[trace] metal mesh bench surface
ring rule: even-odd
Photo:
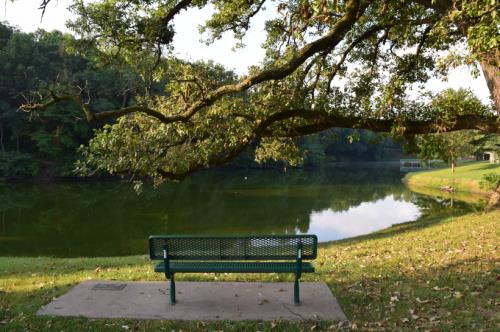
[[[296,259],[298,242],[302,242],[302,259],[315,259],[317,255],[317,237],[314,235],[297,235],[263,236],[217,237],[207,236],[178,236],[154,235],[149,238],[150,257],[154,260],[163,259],[163,246],[167,245],[168,251],[169,259],[174,260],[291,260]]]

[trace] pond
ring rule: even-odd
[[[114,182],[82,182],[40,184],[6,183],[0,185],[0,256],[48,256],[61,257],[130,255],[147,253],[147,237],[152,234],[283,234],[306,233],[317,234],[320,241],[336,240],[365,234],[408,221],[442,216],[462,214],[478,208],[473,204],[414,193],[407,189],[401,182],[403,175],[398,169],[356,168],[332,168],[314,171],[290,170],[286,173],[268,170],[230,171],[205,171],[178,183],[168,183],[157,189],[146,187],[138,196],[130,183]]]

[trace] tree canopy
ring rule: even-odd
[[[122,106],[134,90],[132,72],[124,70],[120,71],[98,68],[90,59],[68,53],[66,44],[74,37],[57,31],[47,32],[40,30],[33,33],[24,33],[0,21],[0,96],[0,177],[17,177],[41,175],[73,175],[74,162],[77,157],[76,151],[81,144],[86,144],[92,136],[92,129],[102,125],[76,120],[83,117],[78,106],[70,103],[59,103],[36,113],[25,113],[18,111],[29,91],[43,91],[59,85],[87,87],[93,102],[93,109],[99,112]]]
[[[64,84],[55,85],[23,106],[25,111],[40,110],[59,102],[69,101],[78,105],[89,122],[112,118],[117,120],[101,129],[83,150],[86,161],[78,166],[82,172],[98,169],[113,173],[128,172],[152,176],[160,182],[166,179],[180,179],[199,169],[227,162],[236,157],[252,142],[260,142],[256,159],[279,158],[295,162],[299,152],[294,142],[295,138],[335,127],[369,129],[406,137],[417,134],[472,129],[499,134],[500,95],[498,11],[499,5],[489,0],[344,0],[292,0],[288,1],[250,0],[102,0],[87,2],[75,0],[70,8],[78,17],[68,24],[78,38],[70,44],[75,53],[91,58],[103,68],[127,68],[138,73],[136,85],[140,87],[126,106],[98,112],[87,90]],[[174,58],[172,42],[175,31],[175,18],[183,9],[213,7],[215,13],[201,26],[208,44],[228,32],[240,39],[246,34],[255,16],[266,7],[274,13],[266,23],[265,58],[261,64],[250,69],[247,75],[239,76],[220,65],[200,62],[193,63]],[[411,97],[410,90],[426,84],[431,77],[443,77],[449,68],[462,64],[482,70],[492,96],[492,105],[471,104],[470,98],[455,98],[451,105],[432,102],[437,96]],[[44,0],[40,5],[43,9],[51,0]]]

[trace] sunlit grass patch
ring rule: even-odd
[[[452,187],[457,191],[464,192],[483,193],[487,192],[479,185],[484,175],[492,173],[500,174],[500,164],[492,164],[486,161],[484,162],[468,162],[456,167],[454,174],[449,166],[448,167],[432,170],[428,170],[416,172],[411,172],[406,175],[404,180],[410,188],[419,187],[425,187],[438,188],[447,186]]]

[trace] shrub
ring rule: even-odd
[[[494,173],[489,173],[484,175],[479,183],[479,185],[482,190],[491,191],[495,190],[500,182],[500,174]]]
[[[14,177],[35,176],[38,174],[39,169],[37,161],[33,157],[32,155],[26,153],[8,152],[0,153],[0,177],[10,178]]]

